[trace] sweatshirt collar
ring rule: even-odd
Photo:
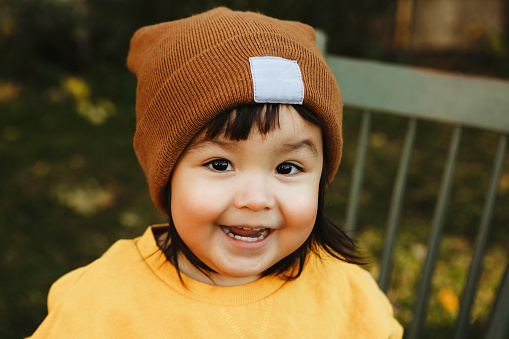
[[[182,284],[175,268],[167,259],[165,255],[157,245],[154,233],[163,232],[168,226],[167,224],[150,226],[141,237],[136,240],[136,244],[143,259],[156,276],[167,285],[177,291],[181,294],[195,300],[211,304],[229,306],[246,304],[258,301],[271,295],[284,285],[286,281],[280,278],[273,276],[269,276],[263,277],[256,281],[245,285],[226,287],[211,285],[197,281],[193,279],[181,272],[182,279],[185,285]]]

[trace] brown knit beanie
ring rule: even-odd
[[[180,155],[191,140],[204,126],[219,114],[242,104],[266,102],[304,105],[314,112],[324,124],[327,172],[329,182],[333,177],[340,163],[342,144],[341,124],[342,116],[342,106],[339,89],[333,76],[315,42],[315,35],[312,27],[298,22],[277,20],[254,12],[238,12],[222,7],[188,18],[141,28],[132,37],[127,63],[129,68],[138,78],[136,101],[137,127],[134,139],[134,149],[148,180],[151,196],[156,206],[165,213],[169,213],[167,204],[168,184],[172,170]]]

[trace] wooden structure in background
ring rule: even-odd
[[[473,0],[469,1],[461,0],[398,0],[394,22],[393,48],[420,51],[465,50],[474,48],[487,37],[495,37],[502,34],[506,18],[504,18],[506,1],[502,0]]]

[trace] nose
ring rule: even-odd
[[[273,192],[273,188],[268,181],[264,179],[262,175],[245,175],[237,184],[236,194],[234,200],[235,207],[241,209],[246,208],[252,211],[270,210],[276,205],[276,199]]]

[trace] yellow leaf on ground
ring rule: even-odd
[[[90,91],[89,86],[84,79],[76,77],[70,76],[63,80],[63,86],[66,91],[72,95],[77,102],[80,102],[88,99],[90,95]]]
[[[459,305],[459,300],[458,298],[452,289],[447,287],[445,287],[440,289],[438,295],[438,299],[442,307],[448,312],[452,314],[453,313],[457,312]]]
[[[8,82],[4,83],[0,83],[0,103],[3,103],[11,101],[17,97],[20,89],[18,85],[17,85],[12,82]]]
[[[509,174],[505,174],[501,177],[499,185],[499,190],[500,188],[501,193],[505,193],[505,192],[509,191]]]

